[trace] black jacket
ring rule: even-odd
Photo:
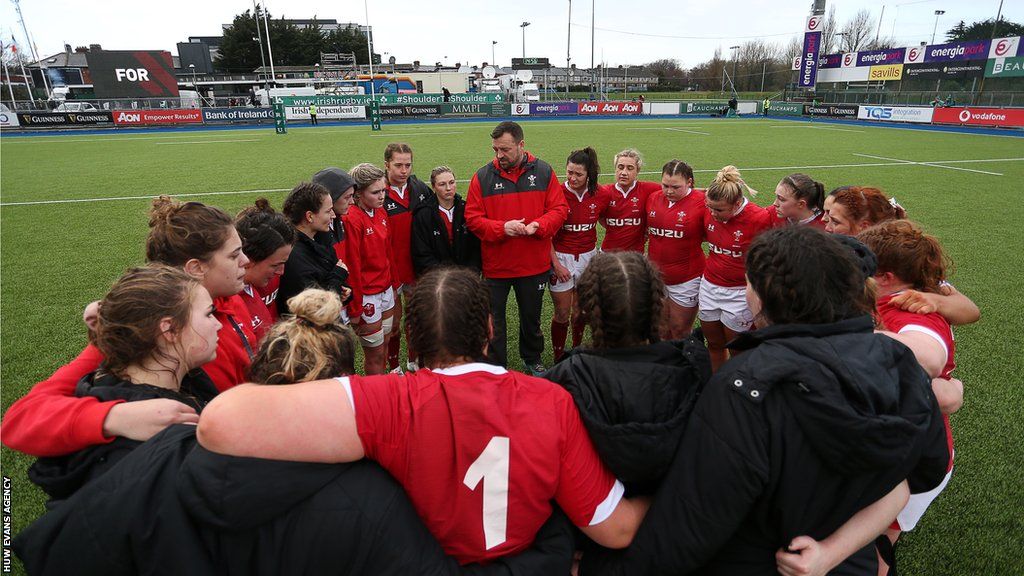
[[[390,217],[394,217],[407,212],[414,213],[421,204],[435,197],[434,193],[429,186],[414,175],[410,175],[407,180],[405,193],[409,201],[407,208],[396,202],[387,193],[385,196],[384,207]]]
[[[29,575],[60,575],[65,574],[113,576],[135,574],[241,575],[448,574],[566,574],[570,568],[573,545],[568,521],[562,514],[547,522],[530,551],[485,566],[461,566],[446,556],[427,530],[399,485],[377,464],[367,461],[344,465],[307,464],[221,456],[196,447],[195,426],[177,425],[163,431],[127,457],[115,468],[21,532],[13,544]]]
[[[944,478],[947,461],[943,421],[928,378],[909,349],[890,338],[872,333],[872,320],[867,316],[827,325],[779,325],[741,335],[731,345],[747,351],[726,363],[704,390],[689,421],[675,459],[635,540],[626,552],[585,559],[585,573],[776,575],[775,552],[800,534],[822,540],[857,512],[885,495],[914,470],[925,471],[934,487]],[[840,566],[836,573],[875,574],[873,548],[869,546]]]
[[[453,240],[449,242],[446,226],[440,213],[437,198],[433,194],[426,200],[418,204],[413,214],[411,237],[411,253],[415,273],[419,276],[436,267],[446,265],[456,265],[465,266],[481,270],[480,241],[466,226],[465,213],[465,201],[457,194],[454,199],[452,230]]]
[[[602,460],[626,487],[628,494],[652,493],[670,466],[687,421],[702,387],[710,378],[710,359],[702,338],[695,336],[685,340],[661,342],[645,346],[608,350],[575,349],[545,373],[544,377],[566,388],[572,395],[589,434]]]
[[[86,483],[104,474],[125,456],[142,443],[121,436],[108,443],[97,445],[63,456],[39,458],[28,470],[30,480],[42,488],[52,499],[47,506],[69,497]],[[79,397],[93,397],[103,401],[124,400],[129,402],[165,398],[176,400],[192,407],[198,412],[218,393],[213,383],[201,368],[186,375],[182,382],[180,391],[126,381],[108,373],[98,371],[85,375],[77,385],[75,393]]]
[[[325,242],[318,241],[310,238],[298,230],[296,234],[297,239],[286,263],[284,272],[281,277],[277,300],[279,315],[288,314],[289,310],[287,300],[310,287],[333,291],[340,295],[347,286],[348,272],[337,265],[338,259],[332,248],[328,247]]]

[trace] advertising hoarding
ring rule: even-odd
[[[1016,127],[1024,127],[1024,109],[975,108],[970,107],[966,108],[936,108],[933,115],[933,122],[979,126]]]
[[[934,109],[930,107],[909,107],[875,106],[867,105],[869,106],[859,106],[858,111],[857,118],[861,119],[897,122],[920,123],[927,123],[931,122]]]
[[[177,97],[179,93],[171,54],[166,51],[144,50],[113,51],[109,50],[89,51],[86,57],[96,97],[100,99]]]

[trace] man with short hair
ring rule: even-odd
[[[481,241],[483,272],[491,291],[491,308],[493,319],[493,335],[489,350],[491,360],[503,366],[507,364],[506,336],[506,308],[509,290],[514,290],[519,313],[519,352],[526,369],[536,375],[545,370],[541,360],[544,344],[540,321],[544,293],[551,267],[550,258],[553,237],[568,216],[568,208],[560,183],[551,166],[526,151],[522,127],[513,121],[499,123],[491,134],[494,160],[478,170],[469,183],[465,213],[468,227]]]

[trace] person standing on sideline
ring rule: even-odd
[[[388,143],[384,155],[387,189],[383,205],[389,217],[391,243],[396,270],[398,275],[394,318],[395,336],[388,341],[387,362],[389,371],[400,366],[399,358],[401,345],[401,323],[404,304],[403,294],[411,291],[416,278],[411,255],[411,234],[413,213],[420,204],[433,197],[433,193],[427,185],[412,174],[413,152],[407,143]],[[408,357],[407,370],[412,371],[418,369],[416,349],[408,346],[409,340],[406,327],[406,337]]]
[[[493,318],[493,335],[488,352],[494,362],[501,365],[507,365],[506,334],[506,307],[509,290],[514,289],[519,315],[519,350],[521,359],[531,373],[539,374],[544,369],[541,359],[545,340],[539,326],[544,293],[551,267],[552,238],[567,218],[568,208],[562,186],[550,165],[526,151],[522,127],[514,122],[506,121],[498,124],[491,134],[494,160],[478,170],[471,180],[467,194],[466,219],[469,228],[481,241],[483,273],[491,292],[491,307]]]
[[[317,109],[315,104],[311,104],[309,107],[309,113],[311,121],[311,125],[318,126],[317,113]]]

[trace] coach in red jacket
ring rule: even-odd
[[[536,374],[544,370],[541,358],[545,343],[539,326],[544,292],[550,272],[551,239],[568,216],[568,207],[559,181],[550,165],[538,159],[525,150],[522,126],[514,122],[506,121],[499,124],[491,133],[495,159],[477,171],[469,185],[465,214],[468,227],[481,241],[483,273],[490,287],[494,333],[489,351],[492,360],[502,365],[507,365],[505,309],[510,288],[514,290],[519,313],[519,350],[522,361],[530,371]]]

